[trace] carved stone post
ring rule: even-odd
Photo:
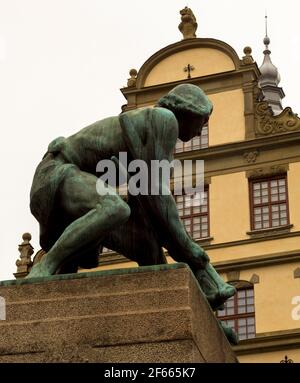
[[[32,246],[30,243],[31,238],[31,234],[29,233],[24,233],[22,237],[23,241],[19,246],[18,249],[20,253],[20,257],[21,258],[16,261],[17,271],[14,275],[16,279],[22,278],[26,277],[29,273],[33,264],[31,257],[34,251]]]

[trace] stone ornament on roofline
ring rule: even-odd
[[[196,31],[198,26],[195,15],[193,13],[191,9],[187,7],[186,7],[180,11],[181,17],[181,22],[178,27],[180,31],[183,35],[183,40],[187,39],[196,38]]]
[[[131,69],[129,72],[130,77],[127,81],[127,87],[134,87],[136,86],[137,76],[138,73],[136,69]]]
[[[243,51],[245,55],[246,56],[243,56],[242,60],[244,65],[254,64],[254,60],[252,56],[251,57],[252,49],[252,48],[248,46],[246,46]]]
[[[31,256],[34,252],[32,245],[30,243],[31,238],[31,234],[29,233],[24,233],[22,237],[23,241],[19,246],[18,249],[20,253],[20,259],[17,259],[16,264],[17,268],[17,272],[13,274],[17,279],[20,278],[25,277],[30,271],[33,264],[32,259],[31,261]]]
[[[289,107],[285,108],[281,113],[275,116],[272,110],[267,101],[264,101],[257,103],[255,111],[256,112],[257,122],[255,130],[256,136],[264,136],[275,135],[290,132],[296,131],[300,131],[300,119],[297,114],[293,113],[292,109]]]

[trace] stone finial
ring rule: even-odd
[[[138,73],[136,69],[132,69],[129,71],[129,75],[132,76],[128,79],[127,84],[128,87],[134,87],[136,86],[137,76]]]
[[[16,261],[17,271],[14,275],[17,279],[19,278],[23,278],[28,275],[33,264],[31,257],[34,251],[32,246],[30,243],[31,238],[31,234],[29,233],[24,233],[22,237],[23,241],[19,246],[18,249],[20,253],[20,257],[21,258]]]
[[[243,59],[243,64],[248,65],[254,63],[254,60],[252,56],[251,57],[252,49],[252,48],[248,46],[246,46],[243,51],[245,55],[244,57],[243,55],[242,61]]]
[[[197,29],[198,25],[195,17],[191,9],[187,7],[186,7],[180,11],[181,17],[181,22],[178,27],[180,31],[183,35],[183,39],[188,39],[197,37],[195,33]]]

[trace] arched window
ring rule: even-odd
[[[219,319],[235,330],[238,335],[240,340],[249,339],[255,337],[255,316],[254,293],[253,285],[251,283],[242,281],[236,282],[229,282],[237,288],[237,293],[226,302],[224,310],[218,310],[217,315],[218,319]]]

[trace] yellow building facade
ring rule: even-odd
[[[245,47],[245,57],[239,58],[233,48],[219,40],[203,38],[189,38],[163,48],[148,59],[138,72],[132,71],[128,86],[121,90],[127,101],[124,111],[146,106],[153,106],[159,98],[178,84],[187,82],[201,87],[213,103],[214,108],[203,145],[196,140],[175,153],[175,159],[202,159],[205,164],[205,181],[208,199],[206,215],[193,212],[184,213],[184,198],[178,202],[178,209],[187,229],[194,238],[207,252],[213,264],[225,280],[236,285],[239,294],[219,316],[236,328],[242,339],[235,350],[241,362],[300,362],[300,149],[300,119],[288,108],[275,116],[267,102],[262,99],[259,83],[261,73],[251,54],[251,48]],[[109,252],[101,254],[99,268],[104,269],[136,266],[120,255]],[[168,263],[174,261],[168,256]],[[195,229],[191,230],[191,220]]]

